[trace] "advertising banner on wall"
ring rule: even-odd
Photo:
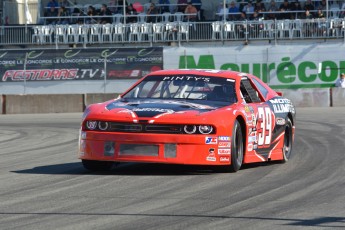
[[[172,48],[164,48],[164,69],[178,68],[201,69],[215,69],[230,70],[253,74],[260,78],[267,83],[273,88],[278,88],[282,89],[287,88],[309,88],[332,87],[339,76],[341,72],[345,72],[345,46],[337,44],[329,45],[322,45],[318,44],[308,45],[257,46],[229,47],[222,47],[188,48],[184,47]]]
[[[151,47],[149,48],[120,48],[86,49],[55,49],[33,50],[29,51],[23,50],[16,50],[0,51],[0,82],[37,81],[59,81],[82,80],[106,80],[127,79],[132,78],[136,79],[140,78],[153,71],[163,69],[163,47]]]

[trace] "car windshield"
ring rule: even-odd
[[[168,76],[149,76],[147,77],[135,87],[124,95],[123,98],[128,99],[165,99],[169,100],[176,99],[194,100],[213,101],[232,103],[237,102],[234,84],[236,80],[219,77],[214,77],[194,75],[170,75]]]

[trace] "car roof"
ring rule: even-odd
[[[250,77],[250,74],[235,71],[225,70],[204,69],[174,69],[170,70],[161,70],[153,72],[150,73],[149,76],[166,75],[184,75],[182,74],[196,75],[212,77],[220,77],[237,80],[241,80],[241,78],[245,76]]]

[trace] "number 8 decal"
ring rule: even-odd
[[[258,126],[259,124],[258,131],[258,144],[259,146],[264,145],[270,145],[271,141],[272,129],[272,116],[271,111],[268,107],[262,108],[264,107],[259,107],[258,110]]]

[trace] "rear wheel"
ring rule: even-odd
[[[284,139],[283,154],[283,158],[282,162],[286,162],[290,159],[292,150],[292,123],[290,119],[288,118],[286,123],[285,130]]]
[[[83,166],[88,170],[93,171],[108,171],[112,169],[114,163],[110,161],[102,161],[88,160],[84,160],[83,158],[82,162]]]
[[[232,137],[231,144],[231,160],[230,171],[235,172],[236,172],[241,168],[243,161],[244,157],[243,148],[243,138],[241,126],[239,122],[239,121],[236,120],[233,127]]]

